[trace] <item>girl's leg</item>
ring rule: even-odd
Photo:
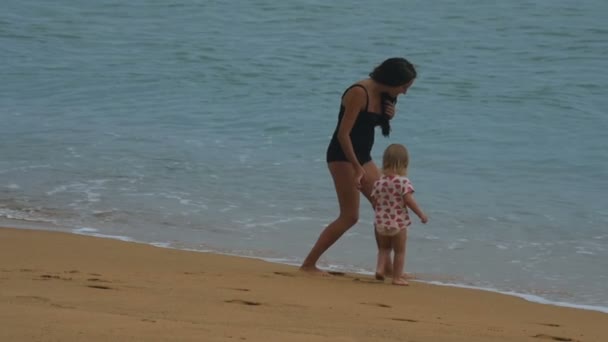
[[[340,209],[340,213],[337,219],[332,222],[323,230],[315,244],[305,259],[300,268],[303,271],[320,274],[328,274],[317,268],[316,263],[323,253],[330,247],[350,228],[358,222],[359,214],[360,195],[355,182],[355,172],[351,163],[347,162],[330,162],[328,166],[333,179],[335,188],[337,195]]]
[[[364,164],[363,166],[366,172],[366,176],[362,184],[361,193],[366,197],[370,204],[372,204],[371,194],[373,187],[374,182],[380,178],[381,173],[373,161]],[[392,276],[392,264],[389,250],[389,256],[388,261],[386,264],[386,269],[381,273],[388,276]],[[378,250],[380,250],[380,239],[381,237],[375,229],[374,230],[375,239],[377,244]]]
[[[392,248],[391,237],[383,236],[378,233],[378,240],[377,238],[378,248],[377,265],[375,275],[376,280],[384,280],[385,276],[386,265],[390,262],[391,258],[391,252]]]
[[[404,229],[392,238],[392,246],[394,251],[393,272],[393,285],[409,285],[408,281],[403,277],[405,264],[406,251],[407,233],[407,229]]]

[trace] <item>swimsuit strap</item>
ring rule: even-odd
[[[364,86],[360,84],[354,84],[352,85],[346,89],[342,95],[342,99],[348,90],[349,90],[354,87],[359,87],[363,88],[366,94],[366,102],[365,111],[368,112],[369,112],[368,108],[369,104],[369,94],[365,86]]]

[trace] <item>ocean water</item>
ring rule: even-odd
[[[416,188],[418,201],[431,218],[426,226],[415,221],[408,242],[407,270],[430,282],[483,288],[523,296],[532,300],[608,312],[608,77],[608,28],[605,24],[608,2],[599,0],[535,2],[516,0],[496,4],[483,1],[352,1],[344,5],[315,0],[193,1],[30,1],[4,0],[0,18],[0,215],[3,225],[35,227],[144,242],[167,247],[236,254],[299,265],[325,225],[337,216],[337,203],[325,160],[325,149],[336,123],[341,92],[387,57],[405,56],[417,66],[420,78],[399,102],[390,139],[377,135],[373,155],[377,163],[385,146],[394,142],[406,144],[411,154],[410,176]],[[373,211],[363,202],[360,222],[323,256],[320,266],[365,273],[373,271],[376,254],[371,225]]]

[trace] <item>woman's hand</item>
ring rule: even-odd
[[[392,101],[388,100],[384,100],[385,110],[385,114],[391,119],[394,117],[395,113],[395,105]]]

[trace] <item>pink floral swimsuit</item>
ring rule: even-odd
[[[378,180],[374,184],[371,196],[375,204],[375,227],[379,234],[391,236],[395,235],[409,226],[411,222],[405,202],[404,197],[407,193],[412,193],[415,191],[412,184],[407,177],[392,175],[390,176],[383,176]]]

